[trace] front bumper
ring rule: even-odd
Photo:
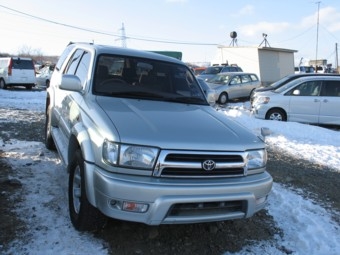
[[[193,223],[218,221],[245,218],[250,217],[265,206],[267,197],[271,190],[273,181],[272,177],[266,172],[260,174],[250,175],[245,177],[216,179],[177,179],[146,177],[116,174],[105,171],[91,164],[86,163],[86,190],[89,201],[103,213],[109,217],[124,220],[144,223],[149,225]],[[148,210],[143,213],[124,211],[112,205],[116,202],[121,202],[121,201],[134,202],[147,205]]]

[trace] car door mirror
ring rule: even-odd
[[[298,90],[294,90],[292,94],[297,96],[300,95],[300,90],[296,89]]]
[[[62,78],[60,83],[59,86],[60,89],[74,91],[81,91],[82,89],[82,85],[80,80],[78,76],[74,75],[65,74],[61,76],[63,77]]]

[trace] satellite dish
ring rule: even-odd
[[[230,37],[233,39],[237,38],[237,33],[234,31],[233,30],[230,34]]]

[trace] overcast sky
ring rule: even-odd
[[[237,31],[237,46],[258,46],[264,41],[263,34],[267,34],[267,41],[271,47],[283,48],[296,50],[295,59],[327,59],[329,63],[335,63],[336,55],[335,45],[340,42],[340,0],[332,0],[315,1],[309,0],[288,0],[282,1],[260,0],[255,1],[247,0],[230,1],[226,0],[203,1],[193,0],[115,0],[111,1],[75,0],[42,1],[34,0],[27,1],[17,0],[0,0],[0,53],[17,54],[21,49],[26,48],[39,51],[45,55],[59,55],[67,44],[71,41],[80,41],[121,46],[125,45],[130,48],[149,50],[173,50],[183,52],[183,60],[191,62],[210,62],[217,53],[217,45],[223,45],[230,46],[232,42],[230,32]],[[126,39],[121,41],[124,30]]]

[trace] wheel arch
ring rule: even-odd
[[[83,159],[87,162],[94,162],[95,160],[94,153],[92,147],[91,140],[87,131],[84,126],[80,123],[77,123],[72,129],[72,134],[69,140],[68,153],[68,161],[72,160],[77,149],[80,148],[82,153]],[[71,162],[68,162],[68,166],[69,164]]]
[[[266,111],[265,119],[268,119],[270,112],[275,111],[281,111],[284,115],[285,119],[288,120],[288,115],[285,109],[281,107],[273,107],[269,109],[268,109],[267,113]]]

